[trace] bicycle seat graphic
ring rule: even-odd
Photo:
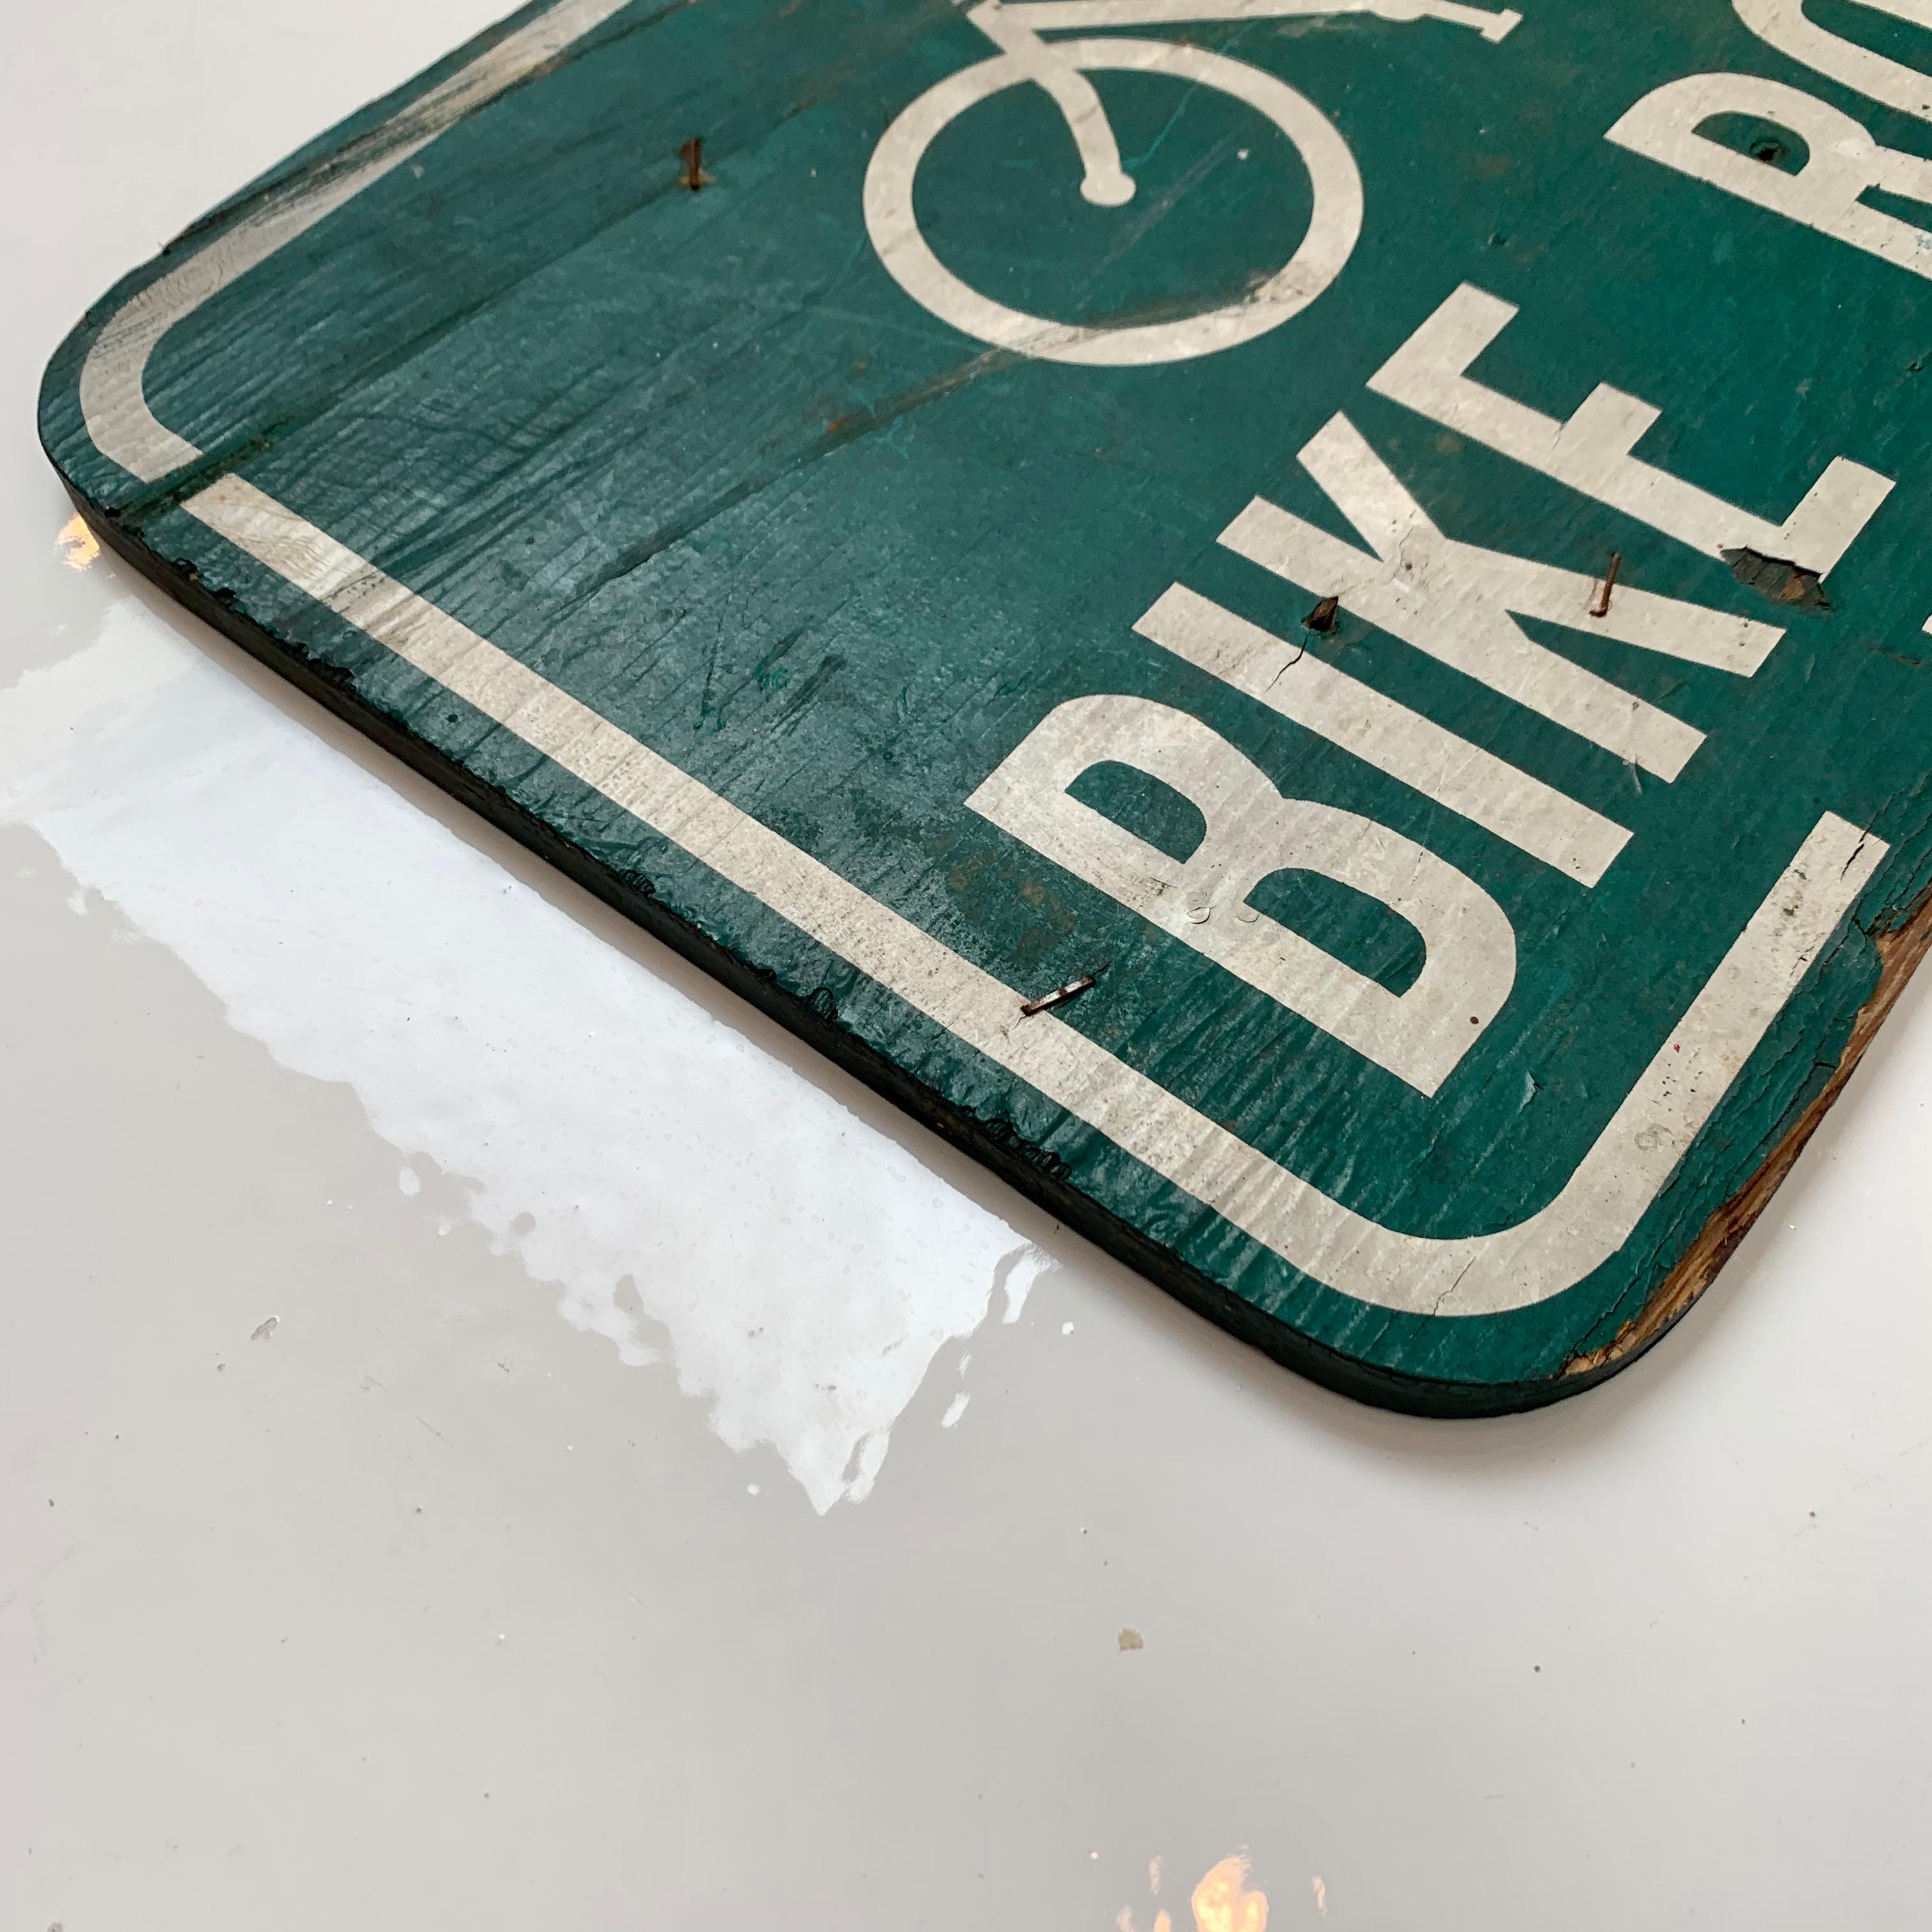
[[[979,0],[965,14],[999,52],[934,85],[905,108],[883,134],[868,168],[862,200],[867,230],[882,263],[909,296],[941,320],[987,344],[1040,359],[1100,366],[1145,365],[1188,359],[1251,341],[1304,309],[1336,278],[1360,233],[1364,199],[1360,175],[1348,145],[1318,107],[1286,82],[1241,61],[1182,44],[1125,37],[1046,41],[1042,34],[1070,30],[1360,14],[1402,22],[1432,19],[1472,28],[1491,42],[1503,40],[1521,20],[1514,10],[1488,11],[1453,0]],[[928,147],[944,128],[970,107],[1012,86],[1038,86],[1062,113],[1083,170],[1081,194],[1096,207],[1123,207],[1136,193],[1090,72],[1156,74],[1221,92],[1256,109],[1295,146],[1310,175],[1314,200],[1307,232],[1289,260],[1236,302],[1172,320],[1114,327],[1054,322],[1008,308],[974,290],[942,265],[920,229],[914,206],[914,178]]]

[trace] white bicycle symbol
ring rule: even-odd
[[[912,298],[946,322],[986,344],[1038,358],[1088,365],[1144,365],[1199,357],[1254,339],[1304,309],[1338,274],[1359,238],[1364,210],[1360,178],[1349,148],[1324,115],[1302,94],[1271,75],[1225,56],[1166,41],[1121,38],[1044,42],[1042,32],[1358,13],[1405,22],[1430,18],[1476,28],[1486,40],[1501,41],[1520,21],[1514,10],[1487,11],[1452,0],[979,0],[966,16],[1000,51],[938,83],[907,106],[883,135],[868,169],[862,200],[867,230],[883,265]],[[1153,72],[1219,90],[1255,107],[1298,149],[1314,188],[1309,232],[1287,263],[1234,303],[1162,322],[1109,327],[1060,323],[1009,308],[974,290],[943,266],[920,232],[914,207],[914,178],[928,146],[944,128],[970,106],[1009,87],[1031,83],[1042,87],[1063,114],[1084,169],[1082,196],[1098,206],[1123,206],[1136,192],[1088,71]]]

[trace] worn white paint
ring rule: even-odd
[[[1803,0],[1732,0],[1738,16],[1760,38],[1816,70],[1885,105],[1932,121],[1932,77],[1819,26],[1806,15]],[[1853,3],[1922,28],[1932,28],[1932,0],[1855,0]]]
[[[628,3],[628,0],[557,0],[557,3],[424,94],[316,171],[301,172],[188,256],[182,265],[147,286],[110,319],[89,351],[80,380],[80,400],[90,434],[100,452],[144,482],[154,482],[197,460],[202,450],[160,424],[148,405],[143,384],[147,362],[167,330],[232,281],[410,158],[467,114],[533,74]]]
[[[1883,856],[1883,843],[1827,813],[1556,1198],[1515,1227],[1464,1238],[1420,1238],[1371,1222],[1287,1171],[1048,1013],[1021,1023],[1016,994],[243,479],[229,475],[184,502],[184,509],[635,815],[1316,1280],[1376,1305],[1446,1315],[1484,1313],[1537,1303],[1576,1283],[1618,1249],[1663,1186]],[[1603,387],[1562,427],[1467,380],[1466,365],[1515,311],[1466,285],[1374,379],[1388,393],[1502,434],[1548,465],[1579,453],[1604,490],[1698,513],[1738,513],[1629,457],[1629,445],[1654,412]],[[167,326],[274,246],[236,229],[206,245],[212,266],[199,283],[182,284],[159,326],[112,317],[89,363],[98,376],[82,406],[104,454],[153,460],[141,385],[146,359]],[[1891,484],[1839,458],[1786,523],[1844,546]],[[1628,434],[1604,434],[1606,409]]]
[[[1511,10],[1486,10],[1450,0],[1019,0],[999,10],[1010,17],[1021,16],[1036,32],[1096,27],[1134,26],[1364,15],[1405,24],[1430,19],[1474,28],[1490,42],[1502,40],[1520,22],[1521,15]]]
[[[1030,82],[1044,90],[1060,110],[1084,165],[1082,196],[1096,206],[1120,206],[1134,197],[1136,185],[1122,169],[1116,140],[1098,92],[1072,58],[1043,41],[1025,20],[1026,9],[1005,7],[998,0],[981,0],[966,16],[1007,58],[1010,86]],[[912,190],[909,173],[904,188],[909,200]]]
[[[993,346],[1035,358],[1089,366],[1138,366],[1186,359],[1228,349],[1264,334],[1304,309],[1330,284],[1348,260],[1360,232],[1363,206],[1360,175],[1347,145],[1316,107],[1282,81],[1240,62],[1183,44],[1120,38],[1066,41],[1024,59],[1009,52],[950,75],[910,104],[882,136],[867,170],[863,200],[866,226],[881,262],[911,298],[951,326]],[[1006,88],[1038,80],[1048,62],[1058,76],[1072,69],[1166,75],[1188,86],[1216,88],[1246,102],[1271,121],[1298,149],[1310,177],[1314,200],[1308,231],[1288,262],[1235,302],[1172,321],[1110,328],[1056,322],[1012,309],[975,290],[944,265],[922,234],[915,208],[914,176],[930,144],[962,113]],[[1126,198],[1111,132],[1101,145],[1096,123],[1105,121],[1096,94],[1057,79],[1053,96],[1066,113],[1085,164],[1083,187],[1090,200],[1117,202]]]
[[[1262,771],[1212,729],[1186,712],[1141,698],[1106,694],[1069,700],[1049,712],[967,800],[972,809],[1427,1096],[1436,1093],[1501,1009],[1514,982],[1515,943],[1509,920],[1486,891],[1433,852],[1371,819],[1322,802],[1282,795]],[[1420,934],[1426,956],[1419,976],[1397,994],[1258,910],[1250,896],[1265,879],[1285,868],[1312,872],[1377,899]],[[1206,827],[1198,847],[1185,860],[1173,858],[1070,795],[1069,787],[1104,760],[1131,766],[1172,788],[1199,809]]]
[[[817,1516],[773,1459],[728,1457],[664,1370],[638,1372],[558,1322],[517,1261],[428,1224],[454,1185],[428,1167],[416,1200],[346,1090],[290,1074],[230,1034],[162,945],[136,944],[96,893],[80,920],[38,839],[9,826],[4,846],[6,1204],[0,1340],[0,1892],[8,1925],[274,1932],[723,1925],[844,1932],[868,1915],[942,1932],[1106,1932],[1122,1908],[1191,1932],[1189,1888],[1216,1858],[1246,1845],[1276,1931],[1370,1927],[1421,1932],[1766,1932],[1911,1927],[1932,1886],[1924,1714],[1932,1710],[1932,1471],[1922,1370],[1932,1346],[1932,983],[1922,974],[1744,1250],[1664,1349],[1587,1399],[1498,1422],[1447,1425],[1371,1412],[1279,1372],[1069,1238],[1023,1324],[976,1336],[966,1418],[944,1432],[945,1354],[863,1505]],[[0,161],[15,185],[0,336],[22,412],[39,362],[84,302],[223,188],[475,29],[505,0],[92,2],[0,13]],[[112,556],[70,570],[53,543],[70,511],[27,434],[0,448],[1,686],[88,642],[128,574]],[[762,1214],[732,1168],[700,1173],[692,1221]],[[176,842],[221,850],[229,793],[170,817]],[[909,1152],[916,1191],[923,1134],[862,1094],[854,1103]],[[730,1094],[717,1082],[674,1097],[700,1140]],[[158,608],[153,625],[226,662],[192,620]],[[488,961],[463,957],[441,990],[460,1004]],[[361,814],[332,788],[304,794],[330,824]],[[788,1268],[797,1230],[772,1222],[764,1266]],[[730,1025],[735,1004],[658,961]],[[170,716],[188,760],[198,698]],[[558,945],[602,950],[594,914]],[[770,1090],[772,1136],[790,1132],[790,1097]],[[244,1339],[272,1307],[284,1318],[272,1343]],[[384,945],[436,911],[419,895]]]
[[[1264,499],[1256,498],[1220,537],[1224,546],[1317,595],[1336,595],[1342,608],[1610,752],[1666,780],[1676,778],[1705,734],[1528,638],[1510,614],[1490,553],[1450,543],[1396,485],[1407,517],[1385,521],[1372,514],[1355,482],[1395,482],[1349,428],[1344,433],[1362,460],[1345,466],[1331,461],[1340,436],[1328,436],[1304,452],[1304,460],[1379,554],[1362,552]],[[1595,585],[1580,573],[1552,573],[1569,579],[1559,604],[1564,621],[1582,625]],[[1498,564],[1539,568],[1524,559],[1495,558]]]
[[[1018,994],[241,478],[230,475],[184,503],[187,511],[732,883],[1304,1271],[1358,1300],[1440,1316],[1489,1313],[1538,1302],[1574,1284],[1618,1250],[1667,1179],[1885,855],[1885,843],[1829,813],[1822,818],[1555,1200],[1513,1228],[1461,1238],[1423,1238],[1387,1228],[1355,1213],[1206,1118],[1049,1012],[1023,1018]]]
[[[1260,497],[1221,534],[1222,544],[1318,595],[1336,595],[1343,608],[1627,761],[1666,780],[1675,779],[1704,738],[1702,732],[1530,638],[1514,620],[1516,613],[1604,634],[1684,659],[1750,674],[1783,634],[1778,628],[1618,584],[1603,617],[1595,616],[1599,582],[1589,576],[1447,538],[1348,418],[1336,415],[1301,450],[1299,459],[1372,548],[1360,550]]]
[[[1834,458],[1793,512],[1775,525],[1635,457],[1630,452],[1661,413],[1640,399],[1600,382],[1569,418],[1560,422],[1472,379],[1468,368],[1517,314],[1516,306],[1464,283],[1369,380],[1368,388],[1713,556],[1728,548],[1750,548],[1826,575],[1838,563],[1893,487],[1892,480],[1842,456]],[[1740,156],[1738,166],[1778,182],[1793,178]],[[1695,139],[1687,128],[1670,134],[1670,140]]]
[[[1761,76],[1714,72],[1689,76],[1657,88],[1633,106],[1606,132],[1606,140],[1922,276],[1932,278],[1932,230],[1862,202],[1863,194],[1877,189],[1923,203],[1932,202],[1932,160],[1880,144],[1853,116],[1801,89]],[[1724,114],[1756,115],[1801,136],[1808,150],[1802,166],[1789,174],[1699,132],[1706,121]]]
[[[1166,592],[1134,626],[1144,636],[1585,885],[1594,886],[1630,838],[1627,829],[1325,662],[1300,644],[1292,644],[1178,584]],[[1233,527],[1249,524],[1252,510]]]
[[[1350,257],[1360,232],[1364,205],[1359,170],[1346,144],[1318,108],[1269,72],[1187,44],[1120,38],[1046,42],[1042,33],[1064,29],[1361,14],[1406,22],[1432,20],[1474,28],[1491,42],[1504,38],[1520,20],[1513,10],[1490,11],[1448,0],[1024,0],[1017,5],[982,0],[965,16],[1000,50],[999,56],[950,76],[913,101],[886,129],[869,163],[863,194],[866,224],[880,262],[912,298],[953,326],[994,347],[1036,358],[1091,366],[1143,366],[1212,354],[1256,338],[1301,312],[1330,285]],[[1062,113],[1082,166],[1081,194],[1095,206],[1122,206],[1135,195],[1101,98],[1086,74],[1111,70],[1164,74],[1191,86],[1216,88],[1246,104],[1271,122],[1296,148],[1310,177],[1314,200],[1308,232],[1288,262],[1235,302],[1166,322],[1093,327],[1049,320],[1010,308],[974,290],[944,266],[924,236],[915,209],[915,176],[929,146],[962,113],[1010,86],[1039,86]]]

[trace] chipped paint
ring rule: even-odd
[[[1898,217],[1846,217],[1828,188],[1916,182],[1910,162],[1796,88],[1712,71],[1741,50],[1814,44],[1790,12],[1690,20],[1665,7],[1546,21],[1439,0],[1056,0],[938,17],[669,10],[628,22],[605,0],[536,13],[322,158],[244,197],[103,303],[50,372],[44,434],[97,530],[239,640],[1195,1304],[1298,1366],[1377,1400],[1463,1412],[1548,1400],[1624,1361],[1702,1282],[1862,1040],[1882,958],[1930,871],[1916,659],[1887,640],[1918,622],[1904,365],[1912,297]],[[1792,174],[1716,141],[1690,106],[1716,98],[1845,139]],[[477,172],[562,120],[581,137],[534,165]],[[1560,69],[1565,116],[1534,110]],[[1141,791],[1084,796],[1109,769]],[[1179,85],[1185,124],[1151,104]]]

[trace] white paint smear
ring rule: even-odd
[[[681,1388],[710,1401],[716,1430],[734,1450],[770,1443],[820,1511],[869,1492],[896,1422],[940,1348],[985,1320],[996,1284],[1012,1320],[1047,1258],[820,1089],[585,929],[129,601],[112,611],[97,644],[0,692],[0,819],[34,826],[76,878],[182,959],[225,1005],[230,1022],[293,1071],[353,1087],[376,1131],[406,1158],[422,1154],[470,1184],[470,1215],[540,1280],[562,1286],[562,1312],[640,1366],[656,1358],[618,1292],[628,1280],[644,1312],[667,1334]]]

